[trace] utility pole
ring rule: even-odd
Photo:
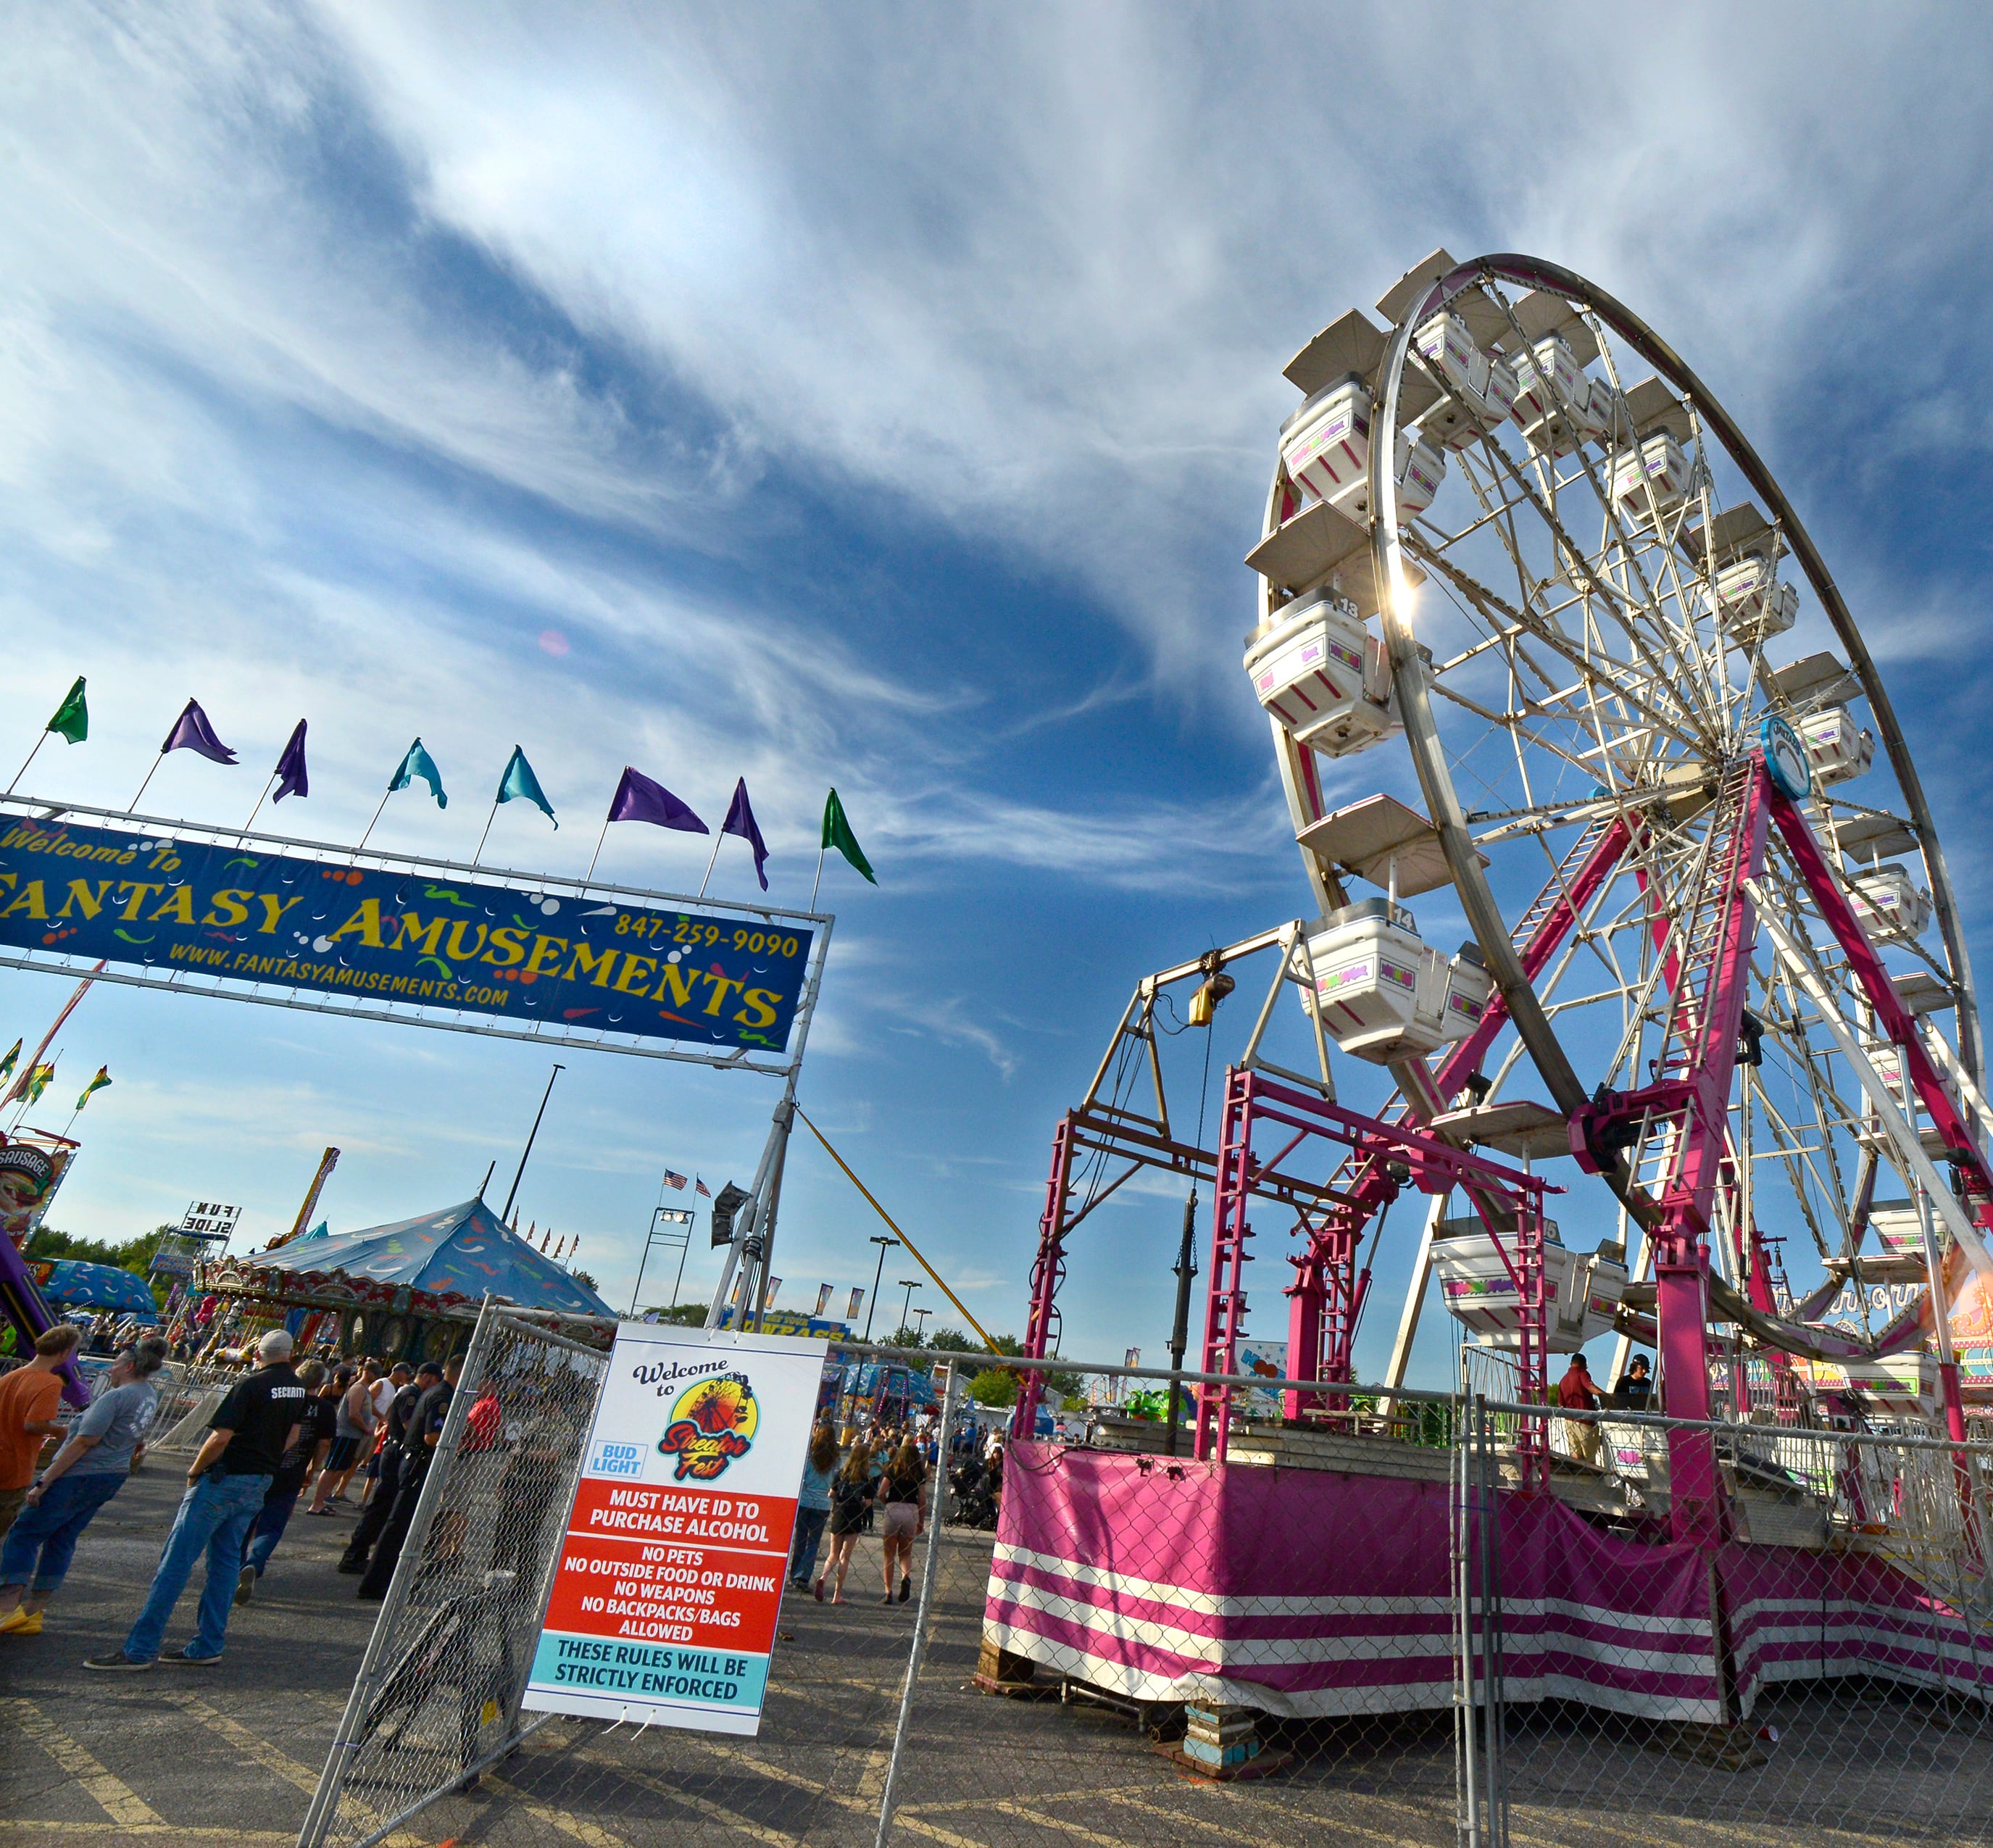
[[[888,1249],[897,1246],[900,1242],[897,1238],[885,1235],[873,1235],[869,1241],[880,1248],[875,1275],[875,1285],[868,1305],[867,1321],[863,1340],[870,1341],[883,1272],[884,1259]]]
[[[1193,1185],[1185,1206],[1178,1262],[1174,1269],[1177,1282],[1175,1306],[1170,1344],[1172,1375],[1167,1388],[1169,1397],[1167,1418],[1165,1454],[1174,1457],[1179,1450],[1181,1375],[1187,1347],[1191,1284],[1196,1272],[1195,1254],[1195,1221],[1198,1196]]]

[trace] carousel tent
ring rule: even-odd
[[[388,1291],[405,1290],[432,1298],[476,1302],[490,1293],[520,1307],[605,1317],[614,1313],[593,1292],[504,1225],[482,1200],[473,1200],[428,1215],[348,1234],[311,1238],[309,1253],[295,1246],[272,1255],[272,1262],[299,1279],[337,1277]],[[244,1260],[245,1268],[263,1269],[256,1258]]]

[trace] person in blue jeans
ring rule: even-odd
[[[296,1440],[282,1457],[260,1510],[244,1539],[243,1558],[234,1600],[238,1605],[248,1602],[284,1534],[292,1513],[312,1474],[326,1460],[335,1433],[337,1397],[326,1398],[328,1368],[320,1361],[309,1358],[296,1367],[296,1376],[310,1395],[305,1402]]]
[[[799,1491],[790,1572],[790,1583],[798,1589],[809,1588],[822,1538],[831,1505],[830,1484],[839,1461],[839,1448],[834,1426],[828,1420],[819,1423],[813,1433]]]
[[[42,1634],[43,1610],[65,1577],[78,1540],[97,1512],[127,1481],[156,1409],[153,1378],[164,1362],[167,1346],[162,1337],[149,1335],[118,1355],[92,1404],[77,1422],[46,1471],[30,1484],[22,1512],[0,1547],[0,1634],[25,1638]]]
[[[159,1658],[166,1624],[198,1561],[206,1553],[206,1574],[193,1640],[168,1661],[187,1666],[207,1666],[223,1652],[248,1529],[260,1511],[284,1453],[295,1443],[308,1395],[291,1368],[292,1337],[282,1330],[272,1330],[258,1343],[259,1368],[233,1387],[213,1416],[207,1436],[188,1472],[188,1489],[179,1508],[144,1607],[119,1651],[86,1660],[83,1666],[97,1671],[143,1671]]]

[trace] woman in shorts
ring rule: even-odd
[[[882,1512],[885,1604],[894,1602],[896,1567],[897,1573],[897,1600],[904,1603],[910,1595],[911,1557],[914,1537],[921,1531],[925,1512],[926,1466],[912,1437],[904,1437],[879,1479],[874,1497]]]
[[[333,1378],[337,1389],[336,1426],[332,1443],[306,1513],[312,1515],[326,1515],[333,1503],[345,1507],[344,1491],[364,1451],[371,1447],[377,1419],[372,1399],[378,1368],[371,1361],[357,1369],[342,1366]]]
[[[853,1553],[871,1503],[870,1476],[870,1453],[863,1440],[856,1441],[831,1485],[831,1505],[827,1526],[832,1546],[824,1572],[814,1581],[813,1594],[818,1600],[823,1600],[826,1583],[835,1578],[832,1603],[840,1603]]]

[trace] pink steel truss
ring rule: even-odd
[[[1381,1156],[1354,1148],[1328,1185],[1259,1171],[1251,1190],[1292,1209],[1306,1245],[1290,1262],[1297,1273],[1290,1292],[1290,1368],[1294,1378],[1345,1379],[1368,1280],[1354,1272],[1355,1253],[1370,1221],[1399,1191]],[[1059,1323],[1057,1296],[1065,1276],[1066,1239],[1090,1206],[1073,1208],[1075,1165],[1094,1153],[1167,1170],[1190,1179],[1215,1178],[1221,1157],[1173,1139],[1165,1120],[1110,1108],[1091,1100],[1063,1118],[1057,1133],[1032,1272],[1024,1354],[1038,1358],[1057,1352]],[[1533,980],[1549,962],[1625,854],[1634,826],[1622,815],[1603,815],[1588,825],[1518,924],[1515,934],[1525,972]],[[1456,1094],[1478,1067],[1507,1019],[1506,1004],[1498,993],[1471,1037],[1451,1049],[1430,1074],[1420,1064],[1407,1071],[1413,1094],[1400,1110],[1400,1125],[1416,1130]],[[1504,1249],[1517,1237],[1513,1211],[1504,1212],[1471,1176],[1462,1182]],[[1021,1392],[1012,1428],[1019,1435],[1030,1432],[1041,1390],[1033,1374]],[[1541,1296],[1540,1255],[1526,1251],[1527,1235],[1517,1252]],[[1300,1416],[1304,1395],[1288,1395],[1289,1415]],[[1307,1395],[1306,1405],[1320,1406],[1321,1395]]]
[[[1381,1161],[1373,1156],[1353,1153],[1337,1177],[1350,1203],[1311,1223],[1304,1214],[1297,1228],[1308,1236],[1304,1249],[1288,1259],[1297,1273],[1289,1293],[1289,1377],[1328,1382],[1349,1378],[1348,1361],[1367,1290],[1368,1273],[1354,1275],[1355,1252],[1371,1218],[1397,1193]],[[1525,975],[1533,982],[1550,961],[1621,861],[1632,837],[1632,825],[1623,813],[1595,818],[1565,855],[1513,932]],[[1507,1020],[1506,1003],[1498,990],[1472,1034],[1448,1051],[1427,1078],[1419,1067],[1407,1074],[1419,1095],[1409,1096],[1396,1119],[1400,1125],[1417,1128],[1448,1104],[1475,1072]],[[1484,1194],[1470,1186],[1469,1196],[1498,1243],[1513,1236],[1513,1225]],[[1290,1391],[1285,1396],[1285,1411],[1290,1418],[1327,1405],[1328,1395]],[[1540,1259],[1536,1260],[1537,1290],[1540,1294]]]
[[[1654,1181],[1647,1228],[1656,1259],[1656,1315],[1664,1409],[1673,1417],[1706,1421],[1711,1414],[1708,1345],[1710,1277],[1708,1241],[1713,1204],[1727,1157],[1728,1115],[1757,921],[1742,883],[1762,869],[1771,784],[1758,753],[1735,760],[1725,771],[1687,907],[1673,936],[1674,981],[1662,1053],[1649,1085],[1602,1099],[1573,1121],[1572,1150],[1588,1171],[1600,1172],[1615,1148],[1653,1149],[1663,1167]],[[1728,1514],[1710,1433],[1677,1430],[1670,1433],[1671,1522],[1676,1537],[1710,1544],[1726,1536]]]
[[[1915,1023],[1800,810],[1776,788],[1772,794],[1771,817],[1875,1015],[1877,1026],[1897,1050],[1901,1070],[1938,1131],[1962,1185],[1966,1204],[1976,1225],[1993,1234],[1993,1176],[1979,1152],[1978,1138],[1916,1030]],[[1939,1362],[1949,1436],[1962,1443],[1967,1435],[1957,1365]]]
[[[1489,1201],[1498,1225],[1491,1228],[1521,1300],[1520,1362],[1525,1389],[1540,1402],[1547,1384],[1542,1245],[1544,1184],[1540,1178],[1462,1150],[1407,1126],[1358,1115],[1253,1071],[1229,1068],[1226,1078],[1201,1371],[1235,1374],[1248,1302],[1245,1267],[1251,1260],[1250,1200],[1284,1172],[1283,1164],[1314,1140],[1349,1151],[1336,1177],[1352,1171],[1359,1179],[1348,1189],[1332,1182],[1312,1205],[1297,1208],[1312,1255],[1301,1280],[1326,1338],[1318,1340],[1316,1371],[1292,1377],[1321,1378],[1328,1386],[1353,1381],[1353,1340],[1366,1281],[1355,1272],[1356,1241],[1367,1218],[1408,1184],[1427,1194],[1465,1187]],[[1230,1387],[1199,1387],[1196,1455],[1223,1460],[1232,1410]],[[1531,1422],[1518,1443],[1526,1480],[1540,1474],[1547,1460],[1540,1424]],[[1286,1135],[1274,1153],[1263,1156],[1254,1141],[1263,1126]]]

